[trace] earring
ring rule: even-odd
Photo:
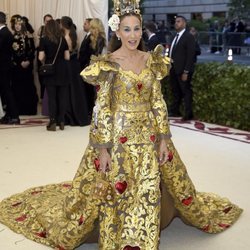
[[[117,39],[120,40],[121,40],[121,38],[117,36]]]

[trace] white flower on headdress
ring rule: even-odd
[[[114,14],[113,13],[112,18],[111,16],[108,22],[108,26],[109,25],[112,31],[117,31],[119,29],[120,19],[118,15]]]

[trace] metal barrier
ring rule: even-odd
[[[207,52],[219,54],[220,53],[227,53],[229,49],[232,49],[234,55],[246,55],[250,56],[250,33],[242,32],[209,32],[201,31],[197,33],[197,39],[199,43],[202,48],[206,48]],[[175,32],[163,32],[165,37],[164,38],[165,42],[162,42],[162,44],[169,48],[170,44]]]
[[[250,55],[250,33],[240,32],[199,32],[198,35],[198,40],[201,46],[206,45],[208,46],[211,53],[219,53],[224,52],[224,53],[228,51],[228,49],[232,49],[233,53],[234,54],[239,55],[243,54],[248,55]]]

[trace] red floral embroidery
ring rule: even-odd
[[[100,89],[100,85],[96,85],[96,91],[98,92]]]
[[[127,140],[127,137],[120,137],[119,141],[121,142],[119,143],[125,144],[123,143],[127,142],[128,138]]]
[[[232,208],[233,207],[228,207],[229,208],[226,208],[222,211],[227,214]]]
[[[230,225],[221,223],[218,224],[218,225],[223,228],[225,229],[230,227]]]
[[[126,246],[125,246],[123,250],[140,250],[140,247],[137,246],[133,247],[128,245]]]
[[[173,158],[173,152],[169,151],[168,156],[168,161],[171,162]]]
[[[187,198],[182,200],[182,204],[186,205],[187,206],[191,204],[193,200],[193,196],[192,198],[191,196]]]
[[[155,135],[151,135],[150,138],[151,141],[154,142],[155,142],[156,136]]]
[[[25,220],[26,220],[27,216],[25,214],[15,219],[17,222],[21,222]]]
[[[82,214],[79,220],[79,226],[83,224],[84,220],[84,218]]]
[[[98,170],[99,172],[100,166],[100,162],[98,158],[95,158],[94,160],[94,164],[97,172]]]
[[[18,205],[22,204],[22,202],[18,202],[14,204],[12,204],[13,207],[20,206]]]
[[[46,238],[47,237],[46,232],[47,231],[41,231],[43,232],[35,233],[35,235],[42,238]]]
[[[64,183],[66,184],[61,185],[66,188],[70,188],[72,186],[70,184]]]
[[[66,249],[60,246],[56,247],[59,249],[57,250],[66,250]]]
[[[202,228],[202,229],[204,232],[208,232],[210,228],[210,227],[211,226],[207,225]]]
[[[140,81],[137,85],[138,90],[140,91],[141,90],[143,86],[141,82]]]
[[[127,186],[127,182],[125,181],[121,182],[117,182],[115,185],[116,190],[121,194],[124,193],[125,189],[126,191]]]
[[[35,191],[31,192],[31,195],[35,195],[41,193],[43,191]]]

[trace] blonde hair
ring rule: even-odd
[[[104,40],[105,42],[104,46],[106,46],[106,37],[105,30],[103,24],[101,20],[97,18],[95,18],[90,21],[90,34],[91,46],[95,51],[97,44],[98,37],[100,40],[100,38]]]

